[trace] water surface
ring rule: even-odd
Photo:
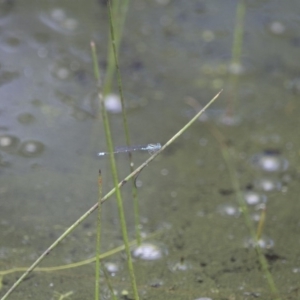
[[[299,6],[297,2],[254,1],[247,3],[241,66],[230,66],[237,1],[200,1],[178,2],[158,1],[131,1],[120,54],[123,82],[127,103],[131,139],[134,144],[163,143],[179,130],[194,114],[196,109],[204,105],[223,87],[224,92],[208,113],[206,119],[198,122],[142,172],[138,179],[142,229],[147,234],[163,229],[162,234],[149,241],[151,248],[141,248],[151,255],[160,254],[159,259],[143,260],[143,255],[135,259],[139,290],[145,299],[198,299],[202,297],[213,299],[271,299],[271,295],[251,245],[251,238],[238,205],[220,145],[214,134],[216,127],[235,156],[238,179],[245,196],[255,193],[260,200],[248,206],[256,227],[261,211],[261,204],[265,204],[267,216],[262,239],[263,250],[283,299],[296,299],[299,288],[299,203],[298,199],[299,147],[298,128],[299,104]],[[97,201],[97,175],[100,167],[104,178],[104,190],[108,191],[112,186],[107,158],[97,158],[97,152],[107,150],[102,122],[99,116],[89,45],[92,39],[97,45],[101,70],[105,73],[108,23],[107,8],[98,1],[28,1],[1,1],[0,6],[0,167],[1,176],[0,223],[0,270],[30,265],[60,234]],[[71,299],[91,299],[94,289],[94,264],[60,272],[35,273],[17,289],[11,298],[52,299],[57,291],[62,294],[72,291]],[[94,256],[96,214],[92,216],[78,228],[43,262],[43,266],[52,266],[79,261]],[[104,206],[103,252],[122,244],[116,205],[112,198]],[[120,254],[107,259],[108,266],[114,265],[112,283],[117,292],[130,289],[124,255]],[[115,146],[124,145],[121,115],[110,114]],[[124,199],[130,238],[134,238],[130,185],[124,187]],[[128,174],[129,169],[125,154],[117,157],[120,178]],[[1,295],[13,284],[19,273],[4,277]],[[136,153],[134,158],[137,165],[149,157],[146,153]]]

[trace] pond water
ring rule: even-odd
[[[230,164],[235,173],[255,228],[262,216],[266,216],[260,244],[282,299],[299,298],[300,250],[299,187],[299,153],[300,38],[299,1],[246,1],[243,42],[240,63],[231,63],[237,1],[184,1],[154,0],[150,1],[131,1],[120,51],[120,63],[127,108],[132,144],[164,143],[222,88],[223,92],[217,101],[188,131],[144,169],[137,179],[141,218],[141,227],[144,234],[161,232],[133,251],[139,291],[142,299],[273,299],[253,246],[253,241],[236,198],[237,193],[223,152],[227,148],[234,158]],[[104,1],[34,1],[1,0],[0,5],[0,254],[0,271],[29,265],[68,227],[97,201],[97,173],[102,169],[104,193],[112,188],[111,174],[107,157],[97,157],[98,151],[106,151],[105,136],[99,110],[90,50],[90,40],[96,41],[101,72],[105,73],[108,33],[108,13]],[[35,272],[11,294],[11,299],[59,299],[65,294],[65,299],[92,299],[94,291],[94,263],[68,270],[48,272]],[[43,261],[42,266],[56,266],[80,261],[95,256],[96,214],[92,214]],[[123,244],[116,204],[113,197],[103,204],[103,252]],[[111,276],[111,283],[119,296],[125,290],[131,291],[124,252],[105,259],[105,265]],[[134,221],[131,189],[129,183],[122,190],[130,239],[134,239]],[[110,118],[115,146],[125,145],[121,114],[110,110]],[[3,276],[0,292],[1,297],[22,273],[18,272]],[[129,173],[128,156],[120,154],[117,158],[120,180]],[[146,153],[136,152],[133,158],[137,166],[150,156]],[[108,290],[104,286],[103,299],[110,299]],[[117,94],[116,83],[111,94]],[[116,98],[112,96],[112,109]]]

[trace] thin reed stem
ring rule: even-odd
[[[123,240],[125,246],[125,250],[127,258],[127,264],[129,272],[132,287],[135,300],[139,300],[139,298],[136,281],[130,249],[126,223],[123,202],[119,186],[118,185],[118,175],[117,170],[116,163],[113,151],[114,151],[111,133],[108,116],[105,106],[103,96],[99,88],[98,98],[99,97],[103,123],[105,132],[106,141],[108,149],[110,159],[110,163],[113,179],[113,181],[116,191],[117,204],[119,213],[119,219],[120,221]],[[95,54],[96,52],[95,43],[91,44],[93,55],[93,59],[96,55]],[[93,61],[94,65],[94,68],[98,68],[97,59]],[[100,78],[95,77],[97,81],[100,81]],[[99,72],[95,72],[96,77]],[[115,41],[112,38],[113,45]]]
[[[244,30],[244,22],[246,10],[245,0],[240,0],[237,5],[236,12],[234,35],[232,47],[231,67],[235,67],[240,68],[241,66],[241,58],[243,42]],[[227,114],[232,115],[236,109],[238,100],[237,97],[238,75],[233,72],[232,71],[229,79],[231,88],[230,99],[229,98],[228,103]]]
[[[101,203],[102,193],[102,177],[101,170],[99,170],[98,179],[98,205],[97,226],[97,233],[96,246],[96,250],[95,277],[95,300],[98,300],[100,296],[100,266],[101,236],[101,219],[102,207]]]
[[[112,47],[115,61],[116,70],[119,93],[121,100],[122,108],[122,112],[123,126],[125,135],[126,145],[129,146],[131,145],[129,130],[126,113],[125,102],[122,84],[122,80],[120,70],[118,57],[116,43],[119,39],[115,39],[115,28],[112,17],[113,16],[111,6],[109,1],[108,8],[109,6],[110,31]],[[134,204],[134,216],[135,222],[136,238],[139,244],[141,243],[140,222],[139,205],[137,195],[137,189],[135,184],[135,180],[136,179],[132,178],[132,193]],[[134,164],[132,154],[131,152],[128,152],[130,169],[130,172],[133,172],[134,168]]]
[[[63,265],[54,266],[50,267],[37,267],[32,271],[39,272],[54,272],[76,268],[78,268],[94,262],[96,261],[96,256],[80,261]],[[124,250],[125,249],[124,245],[121,245],[105,252],[99,255],[100,261]],[[24,272],[28,270],[28,267],[17,267],[9,269],[1,271],[0,272],[0,279],[3,279],[4,276],[7,275],[20,272]],[[143,240],[153,239],[163,232],[164,231],[158,231],[153,233],[146,236]],[[137,245],[137,240],[134,240],[130,242],[130,246],[132,247]]]
[[[128,0],[110,0],[108,5],[112,7],[112,13],[113,19],[118,21],[115,32],[115,40],[116,52],[118,56],[121,39],[126,18],[129,4]],[[105,77],[105,81],[103,87],[103,96],[107,95],[111,90],[112,80],[115,73],[116,68],[114,55],[113,48],[111,40],[110,40],[108,44],[108,55],[107,59],[108,63]],[[109,38],[111,39],[111,34]],[[112,3],[112,5],[109,4]]]
[[[256,243],[261,239],[263,230],[265,224],[266,218],[266,206],[264,205],[261,209],[260,219],[259,220],[256,232]]]
[[[235,63],[240,63],[241,54],[242,50],[243,39],[244,31],[244,22],[246,10],[246,6],[244,0],[240,0],[237,6],[236,13],[236,17],[234,33],[234,38],[232,50],[232,62]]]

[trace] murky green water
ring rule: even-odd
[[[254,250],[249,245],[249,232],[235,200],[236,196],[222,152],[213,130],[217,127],[235,155],[238,179],[247,200],[250,213],[256,228],[263,204],[266,208],[266,221],[263,234],[263,250],[276,284],[283,299],[297,299],[299,295],[299,173],[299,67],[299,17],[300,7],[297,1],[286,3],[274,1],[249,1],[246,9],[244,42],[242,53],[242,70],[230,67],[231,53],[237,1],[131,1],[120,54],[124,89],[128,104],[128,117],[133,144],[163,143],[179,130],[195,113],[194,108],[205,104],[223,87],[223,94],[207,114],[208,120],[196,124],[142,172],[138,179],[142,229],[147,234],[163,229],[163,233],[149,241],[163,254],[160,259],[149,261],[135,259],[135,266],[141,298],[150,299],[272,299],[271,295]],[[108,19],[106,7],[96,1],[4,1],[0,2],[0,220],[0,271],[19,266],[29,266],[60,234],[97,201],[97,174],[100,167],[104,176],[104,190],[109,191],[112,185],[107,158],[98,159],[95,153],[106,148],[102,121],[98,118],[95,82],[93,75],[89,43],[94,39],[98,48],[100,65],[104,73],[106,62]],[[94,264],[78,268],[48,273],[34,273],[12,294],[11,299],[60,299],[56,292],[63,294],[72,291],[68,299],[92,299],[94,291]],[[95,213],[42,262],[42,266],[53,266],[75,262],[93,257],[95,249],[95,227],[96,217]],[[122,244],[116,205],[112,198],[104,206],[103,252]],[[124,254],[118,254],[105,260],[119,267],[111,282],[117,292],[130,289]],[[130,237],[134,238],[133,218],[130,187],[125,185],[123,192]],[[110,114],[115,145],[124,145],[120,114]],[[14,273],[3,277],[0,295],[4,294],[21,273]],[[119,155],[117,160],[121,179],[129,173],[126,156]],[[224,123],[224,116],[236,96],[233,124]],[[149,156],[138,152],[134,157],[137,165]],[[234,89],[231,73],[241,71]]]

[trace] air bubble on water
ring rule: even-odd
[[[256,167],[266,172],[276,172],[285,171],[288,167],[288,161],[280,155],[272,152],[266,151],[266,152],[254,155],[251,160],[251,163]]]
[[[275,21],[269,24],[269,29],[271,33],[276,35],[280,35],[284,33],[286,29],[284,25],[280,22],[279,21]]]
[[[271,171],[269,172],[278,171],[280,168],[280,160],[279,162],[278,158],[270,156],[261,156],[260,159],[259,163],[260,167],[266,171]]]
[[[251,191],[244,193],[244,198],[247,204],[252,205],[256,205],[260,203],[265,203],[267,199],[268,198],[264,195]]]
[[[245,68],[242,64],[237,62],[235,62],[231,63],[228,67],[228,72],[233,75],[241,75],[245,73]]]
[[[138,188],[142,187],[143,183],[142,180],[136,180],[135,183],[136,187]]]
[[[6,136],[2,136],[1,138],[0,136],[0,146],[6,148],[4,147],[9,147],[11,145],[12,141],[10,137]]]
[[[72,76],[78,69],[76,70],[74,67],[72,70],[72,60],[68,59],[70,58],[63,57],[59,57],[51,63],[49,67],[51,74],[54,78],[60,80],[58,81],[65,80],[63,81],[70,79]]]
[[[293,268],[292,272],[293,270],[293,273],[300,273],[300,268]]]
[[[252,248],[256,246],[260,246],[258,247],[265,249],[270,249],[274,247],[274,242],[271,238],[265,237],[263,237],[257,241],[252,238],[249,238],[245,239],[244,244],[245,247],[248,248]]]
[[[48,13],[41,13],[39,17],[42,22],[51,29],[52,29],[59,32],[64,34],[68,34],[74,32],[78,27],[79,23],[76,19],[69,17],[63,9],[59,8],[54,8]]]
[[[261,217],[261,214],[255,213],[251,215],[251,219],[256,222],[260,221]]]
[[[240,211],[236,206],[228,204],[219,205],[217,209],[220,214],[224,216],[237,217],[240,215]]]
[[[107,111],[111,113],[121,113],[122,109],[121,99],[120,99],[119,95],[115,94],[108,94],[104,99],[104,104]]]
[[[166,169],[162,169],[161,172],[161,173],[163,176],[167,176],[169,173],[170,172]]]
[[[281,182],[280,181],[269,178],[261,178],[256,180],[255,180],[254,184],[255,188],[259,189],[260,190],[264,190],[262,191],[268,192],[276,190],[280,190],[282,186]]]
[[[57,79],[64,80],[68,79],[70,76],[70,72],[66,67],[62,67],[56,66],[58,67],[54,67],[53,72],[54,75]]]
[[[143,260],[157,260],[162,258],[163,257],[163,253],[162,249],[158,246],[154,244],[148,243],[143,243],[135,248],[134,247],[133,253],[132,251],[134,257],[139,258]]]
[[[106,270],[110,273],[111,276],[115,276],[118,271],[119,271],[119,267],[116,263],[110,262],[106,262],[105,265]]]
[[[44,144],[38,141],[36,141],[30,140],[32,141],[27,141],[22,143],[20,146],[19,152],[20,154],[21,155],[25,157],[35,157],[39,155],[43,152],[44,148]]]
[[[16,137],[11,135],[1,135],[0,138],[0,150],[6,151],[9,152],[16,150],[17,147],[19,143],[19,138]]]
[[[64,10],[63,10],[59,8],[56,8],[51,11],[50,15],[53,20],[57,22],[61,22],[66,18],[66,14],[65,14]]]

